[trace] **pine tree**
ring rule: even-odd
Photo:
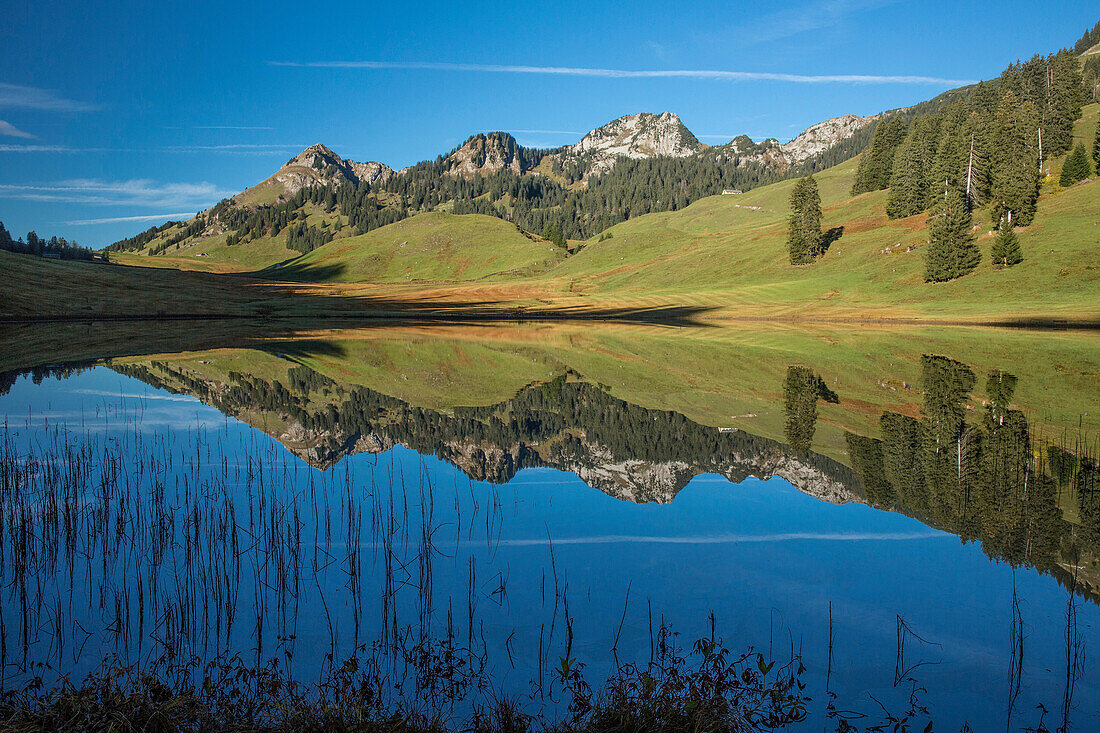
[[[970,162],[970,154],[975,138],[973,131],[973,115],[965,102],[960,101],[951,105],[943,111],[938,140],[935,150],[935,157],[931,167],[929,193],[941,182],[947,179],[951,185],[961,185],[965,187],[965,178]]]
[[[991,370],[988,376],[986,384],[986,392],[992,404],[998,412],[1003,414],[1009,407],[1017,385],[1018,380],[1015,375],[998,370]]]
[[[545,225],[542,232],[542,237],[547,240],[552,242],[560,247],[564,247],[566,243],[562,230],[558,223],[554,222]]]
[[[898,149],[892,168],[891,189],[886,206],[887,215],[892,219],[915,215],[928,207],[932,183],[931,179],[940,129],[940,116],[928,115],[918,119],[911,128],[909,133]]]
[[[1073,50],[1075,54],[1080,55],[1086,52],[1093,46],[1100,42],[1100,22],[1099,22],[1090,30],[1086,30],[1082,37],[1076,43]]]
[[[1023,226],[1029,225],[1034,216],[1037,204],[1039,180],[1038,139],[1038,116],[1034,107],[1030,102],[1019,103],[1018,98],[1010,92],[1005,95],[999,103],[991,135],[991,180],[990,193],[993,203],[993,220],[1001,220],[1010,210],[1016,223]]]
[[[958,191],[947,187],[943,199],[929,218],[930,242],[926,256],[925,282],[945,282],[962,276],[972,271],[980,260],[980,251],[973,240],[971,215],[965,204],[963,197]]]
[[[1083,143],[1078,143],[1065,161],[1063,167],[1059,184],[1065,188],[1089,177],[1091,173],[1089,159]]]
[[[820,197],[816,181],[811,175],[799,179],[794,186],[790,198],[790,214],[788,222],[788,249],[791,264],[809,264],[819,255],[822,242]]]
[[[1097,123],[1096,130],[1094,138],[1092,155],[1095,167],[1098,172],[1100,172],[1100,123]]]
[[[1002,223],[999,232],[992,245],[990,255],[995,268],[1005,268],[1013,266],[1022,261],[1022,254],[1018,237],[1012,224],[1006,221]]]
[[[852,195],[887,188],[890,184],[896,150],[905,138],[907,131],[907,121],[897,115],[877,123],[871,145],[864,151],[857,168],[856,176],[851,191]]]
[[[1048,59],[1048,87],[1043,125],[1043,157],[1059,156],[1069,150],[1072,144],[1074,122],[1081,116],[1082,108],[1086,100],[1084,82],[1076,56],[1069,51],[1064,49]]]

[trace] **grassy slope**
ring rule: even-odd
[[[561,260],[565,253],[548,243],[532,241],[520,233],[515,226],[497,218],[483,215],[455,215],[431,211],[359,236],[332,241],[272,273],[281,278],[312,281],[356,282],[360,281],[469,280],[504,274],[517,275],[551,266]]]
[[[273,294],[267,283],[239,276],[221,276],[198,272],[183,272],[145,267],[130,267],[93,262],[50,260],[0,251],[0,279],[16,285],[0,287],[0,319],[7,317],[26,318],[30,317],[61,316],[66,318],[132,316],[144,317],[202,315],[256,315],[264,313]]]
[[[983,230],[979,240],[987,259],[973,274],[951,283],[932,285],[923,283],[923,249],[927,240],[925,214],[890,222],[885,215],[886,190],[850,198],[848,194],[857,163],[854,159],[818,174],[826,227],[844,226],[844,234],[817,264],[795,268],[787,262],[785,239],[787,203],[793,180],[763,187],[738,196],[716,196],[703,199],[680,211],[646,215],[611,228],[612,240],[592,242],[549,274],[569,279],[573,287],[594,293],[698,294],[697,302],[743,306],[769,305],[772,312],[794,314],[824,310],[868,313],[885,309],[896,315],[1012,315],[1037,312],[1055,316],[1072,312],[1100,315],[1096,294],[1100,285],[1100,182],[1092,181],[1062,191],[1055,183],[1062,160],[1053,161],[1051,179],[1045,186],[1035,225],[1019,230],[1026,262],[1007,271],[994,271],[987,258],[992,236]],[[1076,139],[1091,141],[1100,105],[1092,104],[1074,130]],[[980,211],[975,220],[989,226]]]
[[[117,261],[143,267],[109,267],[7,255],[0,263],[16,287],[0,290],[0,316],[94,316],[226,313],[301,316],[343,314],[357,317],[391,309],[387,303],[404,303],[459,314],[478,304],[503,315],[565,314],[619,307],[698,306],[711,309],[704,318],[720,321],[733,317],[874,319],[895,318],[979,322],[1018,317],[1100,319],[1100,180],[1094,179],[1064,190],[1057,185],[1062,160],[1051,161],[1035,225],[1020,231],[1025,262],[1006,271],[995,271],[987,261],[991,236],[983,230],[978,238],[987,258],[974,273],[948,284],[923,283],[923,252],[927,236],[924,214],[892,222],[884,216],[886,191],[848,197],[857,161],[853,160],[817,174],[828,227],[844,226],[844,234],[818,263],[801,267],[788,265],[785,247],[785,218],[791,181],[762,187],[743,195],[708,197],[678,212],[651,214],[614,226],[609,241],[592,241],[568,259],[558,248],[523,237],[512,225],[492,217],[429,212],[364,235],[337,240],[266,275],[301,282],[263,287],[254,280],[232,276],[204,281],[197,290],[191,273],[148,274],[153,267],[208,270],[223,273],[259,268],[292,256],[279,238],[225,247],[222,236],[156,256],[112,254]],[[1091,143],[1100,110],[1094,103],[1075,127],[1075,138]],[[309,223],[318,226],[326,215],[313,210]],[[207,257],[184,256],[206,250]]]
[[[286,230],[273,237],[267,236],[231,247],[226,246],[227,234],[221,234],[193,240],[171,246],[158,255],[150,255],[150,251],[179,231],[180,227],[172,227],[152,240],[138,253],[119,253],[111,255],[118,263],[142,266],[220,272],[246,272],[259,270],[299,256],[299,252],[286,248],[287,234]],[[308,201],[304,208],[307,225],[317,228],[347,226],[347,217],[328,212]],[[261,184],[245,192],[269,190],[269,185]],[[243,199],[239,195],[237,199],[258,203],[255,197]]]

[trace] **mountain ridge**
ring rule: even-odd
[[[304,188],[320,185],[369,184],[387,180],[396,172],[387,165],[376,161],[359,162],[343,158],[322,143],[315,143],[294,156],[269,177],[232,198],[242,204],[257,204],[270,203],[270,189],[275,189],[275,200],[283,200]]]
[[[269,177],[183,222],[171,222],[110,245],[108,249],[154,255],[170,251],[184,256],[219,257],[222,243],[230,247],[243,243],[239,229],[249,221],[249,213],[287,205],[304,191],[345,188],[371,196],[373,210],[393,210],[393,198],[385,193],[388,188],[415,188],[423,174],[434,170],[452,179],[486,178],[502,173],[518,178],[529,176],[570,189],[587,189],[594,180],[613,172],[618,161],[704,160],[713,155],[714,164],[744,171],[757,171],[749,177],[785,176],[795,167],[848,140],[879,117],[847,115],[819,122],[785,145],[771,139],[756,144],[744,134],[723,146],[714,147],[701,143],[674,112],[640,112],[622,116],[586,133],[577,143],[547,150],[521,146],[510,133],[500,131],[474,134],[433,164],[426,162],[397,170],[379,161],[359,162],[342,157],[322,143],[313,144],[290,159]],[[327,235],[304,236],[313,245],[296,244],[283,235],[284,244],[264,245],[258,264],[264,267],[293,257],[293,251],[306,252],[352,225],[337,216],[328,216],[323,223],[334,226]],[[377,225],[392,223],[394,216],[378,215],[342,235],[362,234]],[[292,212],[284,218],[312,226],[318,223],[314,209]],[[456,213],[497,213],[473,200],[460,206],[454,196]],[[427,192],[428,210],[451,199],[435,190]],[[313,202],[330,212],[335,201]],[[264,220],[258,231],[269,230],[271,222]],[[279,224],[272,237],[277,237],[284,224]],[[255,233],[244,244],[258,239]]]

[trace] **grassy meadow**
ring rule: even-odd
[[[975,272],[949,283],[924,283],[924,251],[927,241],[927,213],[891,221],[884,213],[888,190],[848,196],[858,162],[855,158],[816,175],[821,194],[825,228],[843,227],[843,232],[818,262],[800,267],[788,264],[786,249],[787,201],[795,181],[785,181],[737,195],[707,197],[680,211],[646,215],[612,227],[605,242],[594,239],[550,274],[568,279],[571,290],[594,294],[692,295],[693,301],[750,313],[763,311],[786,316],[842,315],[946,319],[1019,318],[1030,316],[1100,318],[1100,182],[1094,179],[1063,190],[1056,184],[1063,158],[1051,162],[1034,225],[1018,230],[1025,260],[1013,269],[994,270],[987,254],[993,239],[986,210],[975,210],[976,236],[985,259]],[[1077,140],[1092,139],[1100,112],[1100,105],[1092,104],[1076,127]]]
[[[270,276],[305,281],[367,282],[372,281],[462,281],[491,277],[519,277],[534,271],[545,270],[561,261],[565,255],[564,251],[548,242],[526,237],[514,225],[497,218],[479,214],[457,215],[440,212],[427,212],[362,235],[335,240],[278,268],[269,270]]]
[[[124,317],[157,315],[338,316],[355,318],[433,313],[433,317],[541,318],[602,317],[625,310],[688,309],[694,322],[729,322],[751,319],[865,322],[898,321],[986,324],[1023,324],[1047,321],[1089,325],[1100,324],[1100,179],[1094,178],[1063,190],[1057,182],[1063,159],[1049,162],[1034,224],[1018,230],[1024,261],[1011,269],[994,269],[988,255],[993,238],[987,210],[976,208],[974,234],[985,258],[974,272],[949,283],[923,282],[928,214],[890,221],[885,214],[887,190],[849,196],[858,158],[818,173],[825,227],[841,234],[815,264],[789,265],[786,248],[786,221],[792,180],[761,187],[744,194],[706,197],[679,211],[649,214],[618,224],[571,254],[492,216],[429,212],[353,237],[346,226],[335,240],[301,257],[285,247],[285,234],[227,247],[223,234],[156,255],[111,253],[112,264],[18,260],[4,252],[0,262],[17,286],[0,294],[0,318]],[[1090,104],[1075,128],[1075,139],[1091,144],[1100,114],[1100,104]],[[345,219],[310,206],[310,225],[341,228]],[[168,229],[148,245],[151,249],[174,231]],[[204,281],[184,269],[210,272]]]

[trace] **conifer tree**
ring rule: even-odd
[[[887,188],[890,184],[894,158],[897,149],[906,136],[907,130],[907,121],[901,117],[897,115],[877,123],[871,145],[863,154],[859,163],[851,192],[853,195]]]
[[[982,80],[973,90],[970,99],[970,103],[973,110],[977,114],[991,117],[996,111],[1000,97],[995,83],[988,83]]]
[[[1100,172],[1100,124],[1098,122],[1094,138],[1092,155],[1095,167],[1098,172]]]
[[[560,247],[564,247],[567,244],[561,228],[557,222],[552,222],[545,225],[542,232],[542,237],[547,240],[552,242]]]
[[[1012,224],[1006,221],[1002,223],[999,232],[992,245],[990,255],[995,268],[1005,268],[1013,266],[1022,261],[1022,254],[1018,237]]]
[[[1052,157],[1060,155],[1069,150],[1072,144],[1074,123],[1081,115],[1083,105],[1086,101],[1084,83],[1077,58],[1071,51],[1063,50],[1049,58],[1047,79],[1048,87],[1043,126],[1043,157]]]
[[[972,271],[980,261],[980,251],[973,240],[971,215],[965,204],[963,197],[957,190],[946,187],[943,199],[929,217],[930,243],[926,255],[925,282],[945,282],[962,276]]]
[[[1089,177],[1091,173],[1089,159],[1084,144],[1078,143],[1065,161],[1063,167],[1059,184],[1065,188]]]
[[[1008,410],[1017,385],[1018,380],[1015,375],[998,370],[991,370],[988,376],[986,384],[986,392],[996,412],[1002,414]]]
[[[973,136],[971,129],[971,112],[966,103],[960,100],[943,110],[938,139],[935,149],[935,157],[931,166],[930,191],[937,187],[939,182],[947,180],[953,185],[957,185],[960,179],[965,177]]]
[[[1033,105],[1029,102],[1020,103],[1015,95],[1009,91],[1000,101],[994,121],[991,139],[991,176],[990,195],[992,199],[994,221],[1001,220],[1010,210],[1016,223],[1023,226],[1029,225],[1035,214],[1039,184],[1038,133],[1038,115]]]
[[[890,219],[911,216],[925,210],[928,206],[932,185],[931,179],[940,129],[940,115],[926,115],[913,124],[908,135],[898,148],[892,168],[891,190],[885,209]]]
[[[799,179],[794,186],[790,198],[790,213],[788,221],[788,249],[791,264],[809,264],[819,255],[822,242],[820,196],[815,178],[811,175]]]
[[[1093,28],[1085,31],[1083,35],[1076,43],[1073,50],[1075,54],[1080,55],[1086,52],[1093,46],[1100,42],[1100,21]]]

